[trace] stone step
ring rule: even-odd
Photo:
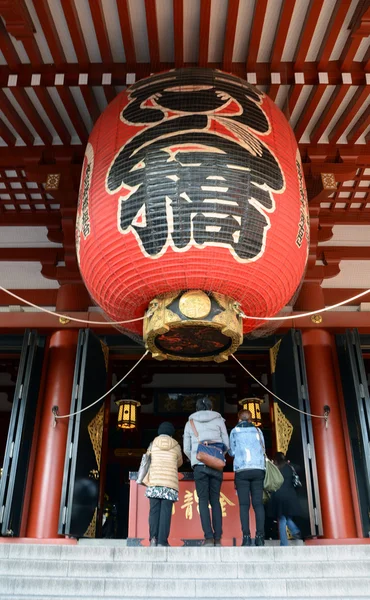
[[[120,562],[99,562],[44,560],[25,560],[5,559],[0,562],[0,575],[23,577],[51,577],[55,578],[68,577],[78,577],[96,579],[118,578],[159,579],[253,579],[261,576],[261,562],[236,562],[227,564],[224,569],[220,569],[220,563],[200,562]],[[362,561],[290,562],[283,564],[279,562],[268,563],[268,568],[263,567],[263,579],[292,579],[316,577],[325,578],[370,577],[370,560]]]
[[[157,548],[142,547],[86,546],[23,544],[0,544],[0,559],[29,560],[41,560],[102,562],[176,562],[197,564],[197,562],[208,563],[221,563],[278,562],[322,562],[355,561],[370,560],[370,545],[335,546],[259,547],[244,548],[240,547],[224,547],[220,548],[194,547]]]
[[[105,597],[116,598],[182,598],[185,590],[187,598],[221,598],[225,599],[246,598],[298,598],[317,597],[322,599],[329,598],[344,598],[369,597],[370,577],[342,579],[335,578],[269,579],[263,579],[264,574],[262,571],[259,579],[238,580],[234,579],[226,579],[216,580],[212,579],[160,580],[134,578],[130,579],[107,579],[30,577],[23,577],[15,579],[11,577],[4,577],[1,581],[1,595],[12,599],[16,595],[22,597],[38,597],[42,598],[60,596],[64,597],[87,598]]]

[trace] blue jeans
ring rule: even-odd
[[[279,528],[280,542],[280,546],[288,546],[288,541],[286,529],[287,525],[293,536],[300,534],[300,530],[294,522],[290,517],[286,517],[282,515],[279,519]]]

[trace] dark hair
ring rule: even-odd
[[[275,456],[274,457],[274,462],[278,467],[282,466],[287,462],[286,460],[286,456],[281,452],[276,452]]]
[[[252,418],[252,415],[250,411],[246,409],[241,409],[238,413],[238,417],[239,421],[246,421],[250,422]]]
[[[159,425],[158,430],[158,435],[170,435],[172,438],[175,432],[175,428],[173,424],[169,422],[163,422]]]
[[[196,411],[207,410],[212,410],[213,407],[212,402],[208,397],[202,397],[198,399],[196,403]]]

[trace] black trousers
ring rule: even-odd
[[[150,502],[149,523],[150,539],[156,538],[158,544],[166,545],[168,543],[168,539],[171,523],[173,501],[165,499],[155,498],[149,498]]]
[[[205,539],[221,539],[222,535],[222,511],[220,501],[220,491],[223,477],[222,472],[201,465],[194,467],[194,477],[196,490],[199,500],[199,509],[202,527]],[[211,505],[212,523],[209,508],[209,504]]]
[[[240,511],[240,516],[243,535],[250,535],[249,522],[250,498],[252,498],[252,503],[256,519],[256,534],[264,535],[264,528],[265,516],[263,502],[263,486],[265,471],[260,469],[248,469],[235,473],[235,483],[238,495]]]

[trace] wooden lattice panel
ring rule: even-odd
[[[13,213],[42,212],[47,213],[58,212],[60,208],[59,204],[50,193],[46,191],[44,185],[34,182],[28,180],[23,169],[0,169],[0,214],[9,213]]]

